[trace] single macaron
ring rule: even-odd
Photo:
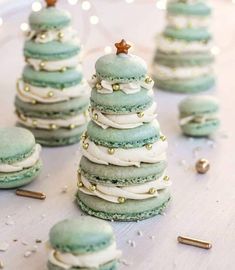
[[[42,163],[40,159],[41,146],[35,143],[35,139],[32,133],[26,129],[15,127],[9,128],[0,128],[0,185],[0,189],[14,188],[25,185],[31,182],[38,176],[40,172],[42,167]]]
[[[196,96],[187,98],[180,102],[179,106],[180,118],[180,126],[184,134],[195,137],[199,137],[208,136],[213,133],[219,128],[220,122],[218,115],[219,109],[219,104],[217,99],[211,96]]]
[[[121,251],[117,249],[114,233],[111,226],[107,222],[90,217],[81,217],[74,219],[67,219],[60,222],[53,226],[49,234],[49,239],[51,247],[48,262],[48,270],[61,270],[68,269],[72,270],[79,269],[87,270],[91,269],[104,270],[113,270],[117,269],[117,260],[121,255]]]
[[[70,25],[71,21],[71,15],[66,11],[62,9],[60,9],[56,7],[48,7],[46,8],[42,8],[40,11],[31,13],[29,18],[29,22],[31,29],[38,31],[53,29],[61,29]]]

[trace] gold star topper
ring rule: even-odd
[[[47,4],[47,7],[52,7],[56,5],[57,0],[45,0]]]
[[[121,42],[117,43],[115,43],[115,47],[117,48],[117,52],[116,53],[117,55],[122,53],[127,54],[128,54],[128,51],[131,46],[132,45],[127,44],[125,40],[123,39],[122,38]]]

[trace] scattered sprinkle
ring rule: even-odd
[[[24,257],[28,257],[31,256],[32,252],[31,251],[27,251],[24,253]]]
[[[33,246],[31,251],[33,252],[37,252],[38,248],[38,247],[39,246],[35,245]]]
[[[35,242],[38,243],[42,243],[42,240],[40,239],[36,239]]]
[[[42,214],[41,217],[43,220],[46,216],[46,214]]]
[[[29,244],[25,241],[20,242],[23,244],[21,245],[27,246]]]
[[[214,148],[215,148],[216,144],[215,141],[211,140],[208,140],[207,143],[209,147]]]
[[[182,159],[184,160],[180,160],[180,165],[185,166],[186,164],[186,160]]]
[[[9,244],[5,242],[1,242],[3,243],[0,243],[0,251],[4,252],[8,250],[9,246]]]
[[[140,230],[138,230],[137,233],[138,236],[143,236],[143,232]]]
[[[148,237],[152,240],[155,240],[155,236],[153,235],[152,235]]]
[[[127,240],[127,244],[131,244],[132,240],[128,239],[130,240]]]
[[[132,246],[130,247],[134,247],[135,249],[136,245],[135,241],[132,241],[130,245]]]
[[[19,240],[17,239],[13,239],[14,242],[17,242]]]
[[[66,184],[63,188],[62,186],[61,192],[63,193],[67,193],[68,191],[68,186]]]
[[[12,220],[7,220],[5,224],[8,225],[14,225],[16,223]]]
[[[124,265],[126,266],[130,266],[133,264],[124,259],[120,259],[119,262]]]
[[[3,261],[0,260],[0,269],[3,269],[4,268],[4,264]]]

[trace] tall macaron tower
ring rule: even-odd
[[[166,154],[167,144],[166,137],[162,135],[159,125],[156,119],[156,104],[153,99],[153,81],[147,74],[147,68],[145,62],[139,57],[128,53],[129,45],[123,40],[115,45],[117,49],[116,54],[104,55],[97,60],[95,67],[96,72],[91,81],[92,92],[90,100],[91,104],[90,112],[91,120],[81,142],[82,154],[78,172],[78,186],[77,201],[83,211],[99,218],[110,220],[135,221],[149,218],[162,212],[170,199],[170,193],[168,188],[170,184],[169,178],[166,174]]]
[[[156,84],[159,89],[175,92],[188,93],[193,93],[207,90],[212,88],[215,84],[215,76],[213,70],[214,57],[211,51],[213,45],[212,36],[209,30],[210,20],[212,11],[205,0],[168,0],[167,9],[167,25],[163,32],[157,37],[157,48],[154,59],[153,66],[153,73]]]
[[[32,12],[29,17],[29,21],[30,29],[27,34],[24,46],[24,55],[26,63],[22,74],[22,78],[17,81],[17,93],[15,101],[15,105],[19,123],[33,132],[37,141],[43,145],[50,146],[58,146],[72,144],[78,142],[86,127],[88,120],[89,88],[87,83],[83,77],[81,66],[81,45],[77,33],[71,26],[71,15],[66,11],[56,7],[56,0],[46,0],[47,6],[36,12]]]

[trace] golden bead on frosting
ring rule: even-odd
[[[98,120],[98,114],[96,112],[94,115],[93,113],[92,119],[96,121]]]
[[[160,137],[161,141],[165,141],[166,140],[166,136],[162,135]]]
[[[155,194],[157,190],[155,189],[157,188],[153,188],[153,187],[149,189],[149,194]]]
[[[40,69],[44,69],[45,67],[45,62],[43,61],[41,61],[39,65],[40,67]]]
[[[118,84],[113,84],[112,87],[113,90],[116,91],[120,90],[120,85]]]
[[[92,185],[89,187],[90,191],[95,191],[96,189],[96,185]]]
[[[144,112],[138,112],[137,115],[140,119],[141,118],[144,116]]]
[[[113,148],[109,148],[108,151],[109,154],[112,155],[115,153],[115,149]]]
[[[102,89],[102,85],[100,83],[96,83],[95,87],[96,87],[97,90],[101,90]]]
[[[89,145],[88,143],[83,143],[83,147],[86,151],[88,149]]]
[[[123,197],[118,197],[118,201],[120,204],[125,203],[126,199]]]
[[[24,91],[26,92],[30,92],[30,86],[26,84],[24,87]]]
[[[195,167],[197,172],[201,174],[205,174],[210,168],[210,164],[208,160],[203,158],[201,159],[199,159],[196,163]]]
[[[70,124],[69,127],[70,129],[74,129],[76,127],[75,124]]]
[[[49,97],[53,97],[54,95],[53,91],[49,91],[47,95]]]
[[[151,77],[147,76],[146,75],[145,82],[148,84],[152,83],[152,81],[153,81]]]
[[[54,130],[57,129],[57,125],[55,124],[50,124],[50,129]]]
[[[170,177],[166,175],[165,175],[163,179],[165,181],[169,181]]]
[[[145,145],[145,146],[147,150],[151,150],[152,148],[152,144],[149,144]]]

